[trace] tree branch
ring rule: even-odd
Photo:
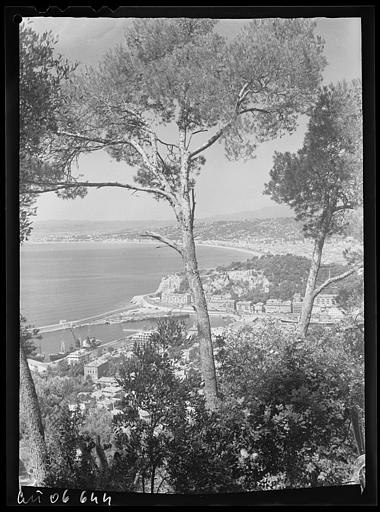
[[[249,85],[249,81],[244,84],[239,92],[238,97],[237,104],[239,105],[243,101],[247,94],[248,94],[249,90],[247,90],[247,89]]]
[[[236,103],[236,109],[235,118],[240,115],[249,112],[258,112],[268,114],[275,112],[273,111],[257,108],[249,108],[239,111],[239,108],[242,103],[247,95],[250,91],[248,88],[251,82],[246,82],[242,87],[239,92],[238,97]],[[228,123],[222,128],[204,144],[197,149],[190,153],[189,158],[190,160],[216,142],[230,126],[233,120]]]
[[[333,213],[344,210],[353,209],[355,208],[355,205],[353,204],[348,204],[350,203],[346,204],[345,204],[337,206],[334,208]]]
[[[170,247],[178,252],[181,256],[182,258],[183,253],[182,248],[174,241],[168,238],[167,238],[160,234],[155,232],[148,231],[144,234],[139,235],[142,237],[149,237],[159,241]]]
[[[230,126],[232,122],[232,120],[222,128],[213,136],[205,143],[197,149],[190,153],[189,158],[192,159],[197,155],[202,152],[216,142]],[[258,108],[249,108],[237,112],[237,116],[249,112],[258,112],[268,114],[274,113],[274,111],[267,110]]]
[[[97,137],[89,137],[84,135],[72,133],[64,131],[57,131],[57,135],[70,137],[89,142],[93,142],[106,145],[107,145],[127,143],[130,142],[122,139],[120,140],[110,140],[104,139]]]
[[[257,112],[267,114],[271,114],[277,111],[273,110],[269,110],[263,109],[257,107],[253,107],[251,108],[247,108],[238,112],[239,115],[250,112]]]
[[[324,289],[329,285],[332,283],[336,282],[345,278],[351,275],[356,272],[362,268],[362,266],[358,266],[334,277],[328,279],[317,288],[314,290],[313,295],[313,299]]]
[[[168,147],[174,147],[178,149],[178,145],[170,143],[165,142],[161,140],[161,139],[157,137],[156,139],[159,143]]]
[[[197,155],[202,152],[213,144],[221,137],[225,130],[229,127],[231,123],[229,123],[222,128],[213,136],[205,143],[197,149],[190,153],[189,155],[189,159],[192,159]]]
[[[153,167],[148,157],[143,149],[140,144],[133,140],[119,139],[113,140],[109,140],[101,138],[95,137],[89,137],[84,135],[71,133],[64,131],[58,131],[57,134],[85,141],[110,146],[108,145],[127,144],[131,146],[139,153],[142,158],[144,163],[149,169],[153,170]],[[101,147],[96,149],[102,149]]]
[[[38,194],[46,192],[55,191],[71,188],[85,187],[86,188],[95,188],[114,187],[123,188],[136,191],[140,191],[159,195],[166,198],[170,201],[173,201],[173,196],[167,192],[158,188],[150,187],[141,187],[129,184],[125,184],[117,182],[69,182],[71,183],[63,182],[57,182],[54,188],[37,190],[28,190],[28,193],[33,194]],[[29,182],[30,186],[31,185],[42,187],[47,186],[47,187],[51,186],[51,183],[41,182]]]

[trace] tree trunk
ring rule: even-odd
[[[153,495],[154,491],[155,475],[155,470],[156,470],[155,466],[152,467],[151,482],[151,487],[150,491]]]
[[[27,360],[25,350],[20,342],[20,408],[23,408],[25,412],[26,426],[29,438],[29,443],[33,456],[34,470],[33,474],[36,486],[42,486],[47,475],[47,454],[43,428],[38,400],[33,380]]]
[[[306,337],[308,329],[310,323],[311,315],[315,297],[314,294],[315,289],[321,262],[322,253],[325,239],[325,236],[321,236],[315,241],[311,264],[307,281],[305,293],[303,301],[301,313],[297,328],[299,335],[303,337]]]
[[[198,336],[200,351],[201,371],[204,382],[204,390],[207,407],[211,410],[216,410],[218,403],[218,395],[216,375],[213,351],[210,323],[205,296],[198,269],[191,218],[185,220],[182,232],[183,240],[183,261],[186,275],[192,295],[194,306],[196,312]]]
[[[103,448],[101,445],[100,440],[100,436],[98,435],[96,436],[95,449],[96,453],[99,460],[99,467],[100,471],[104,474],[108,469],[108,464],[106,456]]]
[[[358,406],[353,406],[350,410],[351,425],[354,436],[355,442],[359,456],[365,453],[365,439],[361,422],[359,415]]]

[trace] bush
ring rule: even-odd
[[[220,408],[213,413],[206,409],[198,371],[194,369],[191,377],[182,378],[178,372],[180,331],[167,326],[161,331],[178,333],[172,345],[167,335],[135,348],[132,357],[122,361],[117,379],[123,391],[123,398],[117,407],[121,412],[113,418],[113,433],[97,412],[87,420],[76,413],[61,412],[50,431],[52,452],[58,455],[52,463],[53,484],[97,485],[115,491],[197,493],[221,493],[341,484],[350,480],[357,456],[354,438],[350,430],[353,409],[363,421],[363,363],[352,346],[346,344],[346,331],[336,328],[315,330],[307,341],[296,338],[293,326],[283,327],[272,321],[260,326],[243,328],[239,331],[227,331],[223,339],[219,339],[217,359],[222,400]],[[100,433],[104,441],[111,445],[107,465],[91,454],[99,452],[93,437]],[[174,358],[169,357],[171,346],[176,348]],[[59,391],[64,383],[57,382]],[[78,446],[83,454],[78,458]]]
[[[338,485],[349,478],[351,466],[355,458],[355,443],[350,431],[350,411],[356,405],[363,412],[363,366],[346,345],[343,333],[325,330],[322,337],[305,340],[298,340],[292,328],[282,328],[272,322],[260,328],[244,328],[238,333],[229,333],[219,354],[221,388],[225,398],[225,406],[232,413],[240,408],[245,411],[246,450],[248,454],[255,453],[255,464],[247,457],[247,469],[244,486],[248,489],[258,489],[328,485]]]

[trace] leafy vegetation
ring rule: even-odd
[[[317,287],[317,282],[324,245],[327,238],[334,234],[342,234],[349,223],[347,213],[362,206],[362,177],[363,161],[361,84],[359,80],[354,80],[349,84],[345,82],[323,87],[312,110],[303,146],[296,154],[284,153],[275,153],[274,166],[270,172],[271,180],[266,186],[265,192],[278,202],[287,204],[294,210],[296,219],[302,222],[305,235],[313,240],[314,244],[299,324],[300,335],[306,336],[310,321],[314,300],[319,293],[330,283],[330,278]],[[332,277],[333,281],[343,279],[356,271],[355,267],[348,271]]]
[[[52,139],[57,128],[57,117],[62,104],[62,90],[64,83],[68,81],[75,67],[70,65],[65,59],[55,53],[55,46],[57,42],[51,32],[46,32],[41,35],[38,34],[25,22],[20,25],[20,72],[19,77],[20,93],[20,242],[27,240],[30,235],[32,228],[31,217],[36,214],[35,197],[31,192],[31,184],[37,180],[52,181],[62,179],[64,172],[62,168],[56,164],[56,159],[53,155]]]
[[[33,356],[36,354],[36,350],[35,341],[41,338],[39,334],[39,330],[28,324],[26,318],[20,314],[20,342],[23,346],[27,357]]]
[[[139,492],[216,493],[342,484],[350,480],[358,458],[365,450],[361,426],[364,420],[363,379],[364,340],[360,322],[351,320],[361,308],[361,282],[352,280],[350,291],[339,291],[339,301],[347,313],[345,321],[334,329],[315,329],[305,341],[295,330],[272,323],[228,331],[217,339],[217,373],[209,319],[195,252],[195,184],[205,162],[205,152],[218,141],[223,145],[227,159],[252,159],[259,144],[295,130],[299,114],[312,114],[304,146],[296,155],[276,154],[268,190],[274,199],[292,206],[307,235],[316,240],[316,259],[312,277],[309,260],[289,255],[252,258],[243,264],[235,263],[228,268],[261,270],[271,283],[268,296],[288,299],[297,291],[314,293],[325,272],[332,269],[319,266],[325,237],[341,232],[347,223],[343,211],[359,206],[361,157],[359,84],[330,86],[316,93],[325,63],[322,40],[314,35],[315,22],[307,19],[253,19],[232,42],[215,32],[217,20],[189,18],[133,19],[123,44],[111,51],[101,63],[69,78],[74,69],[54,53],[54,40],[50,34],[39,36],[26,26],[21,27],[20,66],[20,169],[21,241],[30,235],[35,195],[53,190],[62,198],[84,196],[89,188],[115,187],[149,193],[157,200],[166,200],[174,211],[178,232],[169,235],[147,231],[146,235],[175,249],[181,255],[188,286],[192,291],[197,317],[197,336],[188,365],[183,364],[183,350],[192,348],[183,324],[172,321],[158,322],[157,332],[147,344],[135,345],[132,355],[111,362],[108,371],[119,382],[121,399],[112,411],[99,410],[94,397],[80,403],[80,394],[94,391],[94,382],[83,377],[83,365],[70,366],[64,361],[46,375],[31,377],[26,356],[34,353],[37,333],[22,321],[20,350],[22,403],[20,436],[22,446],[30,445],[38,484],[84,489],[88,488]],[[72,174],[74,161],[81,155],[104,149],[113,159],[135,169],[133,183],[83,181]],[[263,236],[264,232],[291,238],[299,235],[294,221],[263,221],[255,223],[214,223],[223,236]],[[176,139],[164,141],[161,129],[175,125]],[[198,223],[199,237],[209,237],[209,228]],[[203,132],[203,144],[194,136]]]
[[[255,256],[243,262],[233,262],[229,265],[221,267],[217,267],[217,271],[224,272],[231,270],[252,270],[262,271],[264,275],[270,282],[268,293],[254,288],[246,290],[246,294],[238,297],[242,300],[264,301],[270,298],[278,298],[282,300],[290,300],[295,293],[300,293],[302,297],[305,293],[306,283],[310,267],[310,260],[305,257],[288,254],[286,255],[269,255]],[[348,267],[336,264],[321,265],[319,274],[317,284],[324,282],[331,275],[336,275],[347,270]],[[328,289],[328,293],[337,293],[341,290],[345,289],[348,283],[352,283],[356,278],[351,276],[346,279],[344,283],[340,282],[333,283]]]
[[[362,415],[364,406],[363,385],[363,363],[357,360],[356,354],[347,347],[344,331],[332,332],[326,329],[306,341],[298,340],[294,330],[281,328],[272,323],[253,331],[247,328],[236,334],[226,336],[225,346],[219,354],[221,363],[222,387],[228,409],[245,413],[247,476],[249,484],[258,489],[306,486],[333,485],[348,481],[356,455],[355,441],[350,431],[350,411],[353,406],[359,406]],[[252,465],[252,453],[256,462]]]
[[[357,463],[358,449],[351,425],[354,411],[357,416],[359,430],[364,420],[363,371],[363,334],[357,329],[355,344],[347,343],[345,325],[329,329],[321,328],[312,332],[307,341],[298,337],[294,328],[282,326],[272,321],[260,326],[243,327],[240,331],[227,330],[217,340],[217,359],[222,403],[216,412],[206,409],[199,371],[179,373],[180,352],[187,344],[180,325],[171,320],[165,324],[161,323],[154,341],[135,346],[131,357],[122,361],[117,378],[123,392],[114,416],[94,403],[82,412],[79,407],[69,410],[68,405],[85,386],[91,387],[91,382],[54,376],[36,378],[46,427],[50,469],[47,482],[58,487],[89,488],[150,493],[172,492],[181,493],[201,493],[236,492],[313,486],[336,485],[350,482]],[[168,334],[173,333],[173,344]]]

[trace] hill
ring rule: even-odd
[[[254,210],[250,211],[246,211],[233,213],[224,213],[211,216],[199,219],[199,221],[208,222],[223,220],[229,220],[233,221],[244,220],[267,219],[271,218],[288,217],[294,217],[294,213],[291,209],[286,206],[275,206],[269,206]]]

